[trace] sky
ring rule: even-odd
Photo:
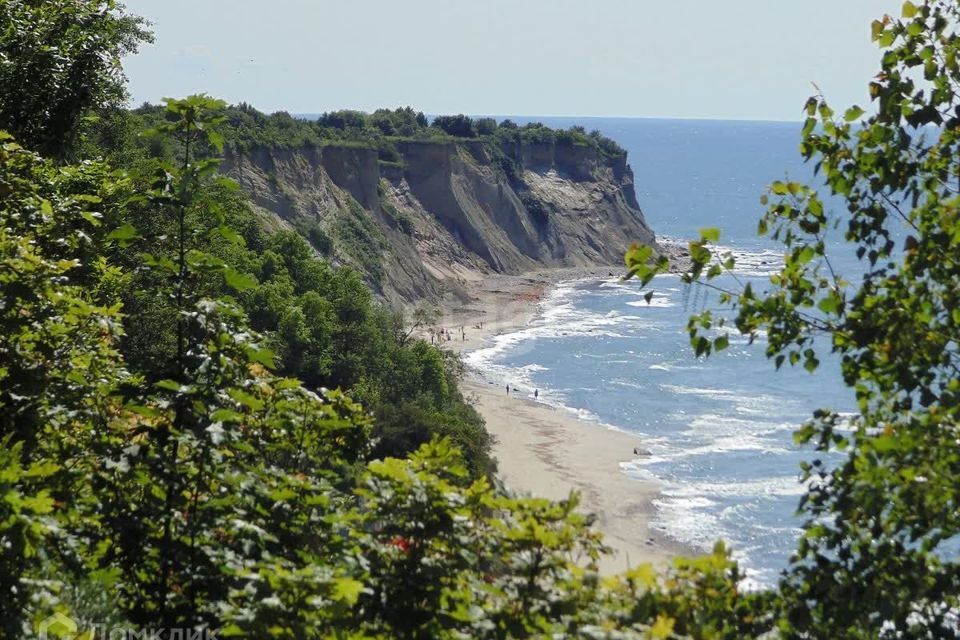
[[[803,103],[818,87],[835,106],[867,105],[867,83],[879,68],[878,49],[870,40],[870,22],[886,13],[899,14],[900,0],[322,0],[126,0],[127,9],[152,21],[156,41],[125,61],[133,104],[203,92],[233,103],[243,101],[267,112],[315,113],[344,108],[365,110],[408,105],[428,113],[463,113],[475,115],[607,116],[767,120],[800,120]]]

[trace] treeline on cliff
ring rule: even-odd
[[[333,144],[377,148],[381,162],[398,165],[403,162],[397,147],[398,142],[476,140],[484,143],[495,157],[504,156],[517,165],[522,161],[519,152],[521,144],[541,144],[590,148],[604,159],[621,157],[627,153],[616,142],[595,130],[588,132],[582,126],[573,126],[567,129],[555,129],[534,121],[521,126],[508,119],[498,121],[491,117],[474,118],[462,114],[436,116],[431,120],[423,113],[408,107],[376,110],[372,113],[344,110],[324,113],[315,119],[294,116],[286,112],[266,114],[245,103],[226,107],[224,123],[221,130],[227,145],[243,153],[255,148],[296,149]],[[145,104],[129,113],[118,116],[129,121],[123,124],[130,132],[150,126],[165,116],[163,106]]]
[[[235,185],[216,173],[231,111],[206,95],[168,101],[147,131],[120,106],[125,92],[119,59],[150,36],[143,23],[110,0],[0,1],[0,408],[0,638],[117,636],[290,638],[957,638],[960,578],[949,544],[957,541],[958,306],[957,159],[957,3],[943,0],[903,4],[903,17],[874,22],[873,36],[883,50],[883,72],[871,83],[877,114],[853,107],[837,117],[821,95],[807,102],[801,152],[816,163],[828,191],[849,204],[847,237],[871,269],[862,283],[849,283],[832,273],[822,235],[832,220],[818,191],[792,181],[771,184],[760,228],[786,244],[786,264],[763,295],[749,287],[720,293],[736,312],[736,330],[752,341],[763,332],[774,363],[817,367],[815,335],[829,334],[861,408],[850,422],[824,409],[796,432],[799,440],[846,457],[833,468],[815,460],[801,470],[809,485],[799,506],[806,519],[796,554],[774,590],[748,592],[722,543],[707,557],[674,560],[669,567],[637,566],[607,579],[596,573],[603,540],[575,503],[516,497],[491,480],[480,423],[455,390],[457,363],[427,344],[408,340],[398,319],[375,305],[355,274],[318,260],[297,235],[261,230]],[[707,228],[691,246],[692,268],[683,281],[706,284],[736,262],[715,248],[720,232]],[[707,310],[691,319],[691,340],[698,355],[729,347],[724,321]],[[390,458],[385,425],[416,430],[428,443]],[[649,283],[659,268],[649,247],[635,247],[626,257],[630,275]],[[904,221],[911,229],[902,251],[892,242],[887,224]],[[417,439],[401,433],[404,450]]]

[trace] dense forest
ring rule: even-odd
[[[770,292],[721,291],[735,321],[704,313],[690,320],[696,356],[726,348],[728,330],[763,340],[774,364],[817,366],[814,335],[828,334],[861,410],[848,431],[835,413],[820,412],[796,434],[817,451],[842,451],[846,462],[832,469],[816,461],[802,471],[809,488],[799,507],[807,520],[796,554],[775,591],[747,592],[722,542],[711,555],[601,578],[596,570],[604,541],[576,502],[519,497],[498,485],[484,423],[457,389],[462,367],[456,357],[410,336],[403,316],[377,303],[355,271],[329,263],[299,233],[265,230],[234,183],[217,173],[225,145],[322,145],[332,142],[371,145],[387,163],[396,139],[473,138],[495,142],[551,140],[617,156],[622,150],[598,134],[455,116],[429,119],[410,109],[328,113],[311,122],[197,95],[128,111],[121,59],[152,38],[148,25],[111,0],[0,1],[0,638],[136,635],[273,638],[879,638],[958,637],[960,572],[948,545],[958,536],[958,334],[957,191],[960,108],[956,1],[930,0],[873,23],[884,69],[870,84],[874,113],[854,107],[837,116],[821,95],[807,102],[800,152],[816,165],[825,190],[849,204],[847,212],[830,214],[815,188],[787,181],[770,185],[759,231],[784,242],[787,259]],[[848,283],[832,271],[822,236],[828,225],[840,226],[869,268],[862,282]],[[709,228],[691,246],[690,286],[705,286],[736,262],[713,248],[720,233]],[[626,255],[628,274],[648,285],[663,265],[646,246]],[[891,224],[911,229],[902,252],[891,240]]]

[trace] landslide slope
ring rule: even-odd
[[[554,142],[501,144],[480,140],[397,140],[394,144],[398,157],[385,163],[375,148],[335,142],[292,149],[257,145],[241,150],[229,146],[221,169],[239,183],[269,225],[291,227],[301,231],[319,252],[362,270],[373,290],[394,304],[465,296],[465,284],[492,272],[515,274],[546,267],[617,265],[631,242],[657,245],[640,209],[634,191],[634,177],[624,154],[608,155],[591,146]]]

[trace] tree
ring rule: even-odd
[[[766,353],[777,365],[802,363],[811,372],[819,367],[817,336],[824,336],[840,357],[843,379],[856,397],[859,412],[849,425],[835,411],[820,410],[796,432],[797,441],[812,445],[817,454],[840,453],[844,460],[830,465],[821,454],[801,469],[809,487],[799,506],[806,520],[797,551],[781,583],[782,630],[788,637],[875,638],[957,637],[960,573],[954,546],[960,534],[960,450],[957,446],[960,409],[960,233],[957,220],[960,186],[960,41],[960,4],[951,0],[928,0],[920,5],[905,1],[900,20],[887,16],[873,23],[873,38],[882,50],[881,71],[869,85],[875,113],[853,106],[838,116],[821,94],[807,101],[800,153],[813,165],[826,193],[796,182],[774,182],[761,201],[768,206],[758,231],[784,243],[785,267],[770,279],[770,291],[762,294],[749,285],[733,290],[720,287],[714,279],[736,266],[732,255],[719,256],[711,246],[720,236],[716,229],[703,230],[701,239],[691,244],[692,268],[685,279],[720,291],[721,301],[734,307],[736,330],[753,340],[766,333]],[[726,348],[725,319],[706,311],[690,319],[691,342],[699,355]],[[826,235],[838,228],[861,262],[862,277],[835,272]],[[648,281],[657,268],[648,264],[650,254],[637,247],[626,256],[630,273]],[[843,212],[831,209],[836,200],[844,203]]]
[[[11,132],[21,145],[47,156],[63,157],[76,142],[82,118],[94,111],[113,106],[121,106],[126,96],[120,58],[136,51],[139,45],[152,39],[142,19],[128,15],[116,0],[96,0],[84,2],[69,0],[0,1],[0,129]]]
[[[478,136],[485,136],[492,135],[496,132],[497,126],[496,120],[492,118],[481,118],[475,121],[475,129]]]
[[[471,138],[476,137],[476,133],[473,120],[469,117],[461,114],[450,116],[437,116],[433,121],[431,126],[441,130],[451,136],[463,138]]]
[[[99,277],[111,277],[114,271],[91,255],[97,240],[104,235],[102,222],[110,191],[119,187],[104,166],[92,164],[60,169],[19,146],[0,132],[0,353],[0,594],[0,639],[20,638],[28,606],[44,606],[51,598],[50,581],[37,581],[45,566],[58,566],[63,549],[68,556],[73,536],[52,523],[69,521],[75,516],[74,496],[82,494],[83,473],[70,464],[97,417],[115,409],[110,397],[125,375],[115,346],[122,329],[117,304],[97,305],[91,283]],[[64,544],[40,552],[52,536]]]

